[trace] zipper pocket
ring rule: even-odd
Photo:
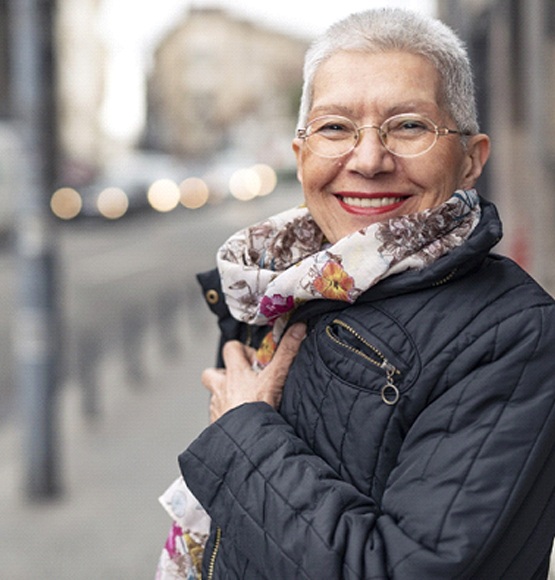
[[[326,325],[326,334],[334,343],[361,357],[368,362],[385,372],[386,383],[380,390],[381,397],[383,402],[388,405],[395,405],[398,401],[400,397],[400,392],[394,381],[396,375],[400,375],[400,371],[394,366],[376,346],[372,344],[362,336],[351,326],[340,319],[335,319],[331,324]],[[341,339],[336,329],[337,327],[347,332],[361,346],[358,347]]]
[[[216,529],[216,535],[213,548],[210,559],[208,571],[207,580],[213,580],[216,559],[218,552],[221,540],[221,528],[218,526]]]

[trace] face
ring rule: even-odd
[[[329,241],[333,243],[347,235],[376,222],[434,207],[448,199],[456,189],[472,187],[480,174],[489,152],[489,141],[486,135],[471,136],[465,149],[459,135],[441,136],[429,152],[414,158],[402,158],[391,155],[382,145],[376,130],[365,129],[354,151],[339,158],[327,159],[313,154],[302,139],[294,139],[293,146],[297,160],[298,176],[303,188],[307,207]],[[400,52],[369,54],[354,52],[339,52],[320,66],[315,77],[313,100],[308,120],[323,115],[332,114],[346,116],[359,125],[379,125],[390,116],[401,113],[419,113],[429,118],[441,127],[458,128],[440,104],[441,88],[439,73],[429,61],[421,56]]]

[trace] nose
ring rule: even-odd
[[[384,172],[391,172],[395,167],[395,162],[394,157],[385,147],[381,139],[378,126],[370,125],[359,126],[359,136],[356,144],[346,164],[347,168],[368,177],[372,177],[377,174]]]

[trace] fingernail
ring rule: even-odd
[[[291,328],[291,334],[294,338],[299,339],[303,339],[306,335],[306,325],[303,323],[295,323]]]

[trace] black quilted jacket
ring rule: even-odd
[[[457,578],[519,580],[546,578],[555,523],[555,302],[512,261],[489,253],[502,234],[495,207],[484,201],[482,222],[467,243],[422,272],[408,272],[388,278],[366,293],[355,305],[324,301],[312,301],[295,315],[308,323],[309,333],[290,371],[279,413],[263,403],[247,404],[231,411],[206,429],[179,458],[183,476],[214,521],[205,555],[203,578],[292,580],[379,579],[424,580]],[[219,314],[224,339],[250,336],[253,332],[230,319],[224,304],[211,299],[213,310]],[[213,274],[199,276],[205,286],[215,280]]]

